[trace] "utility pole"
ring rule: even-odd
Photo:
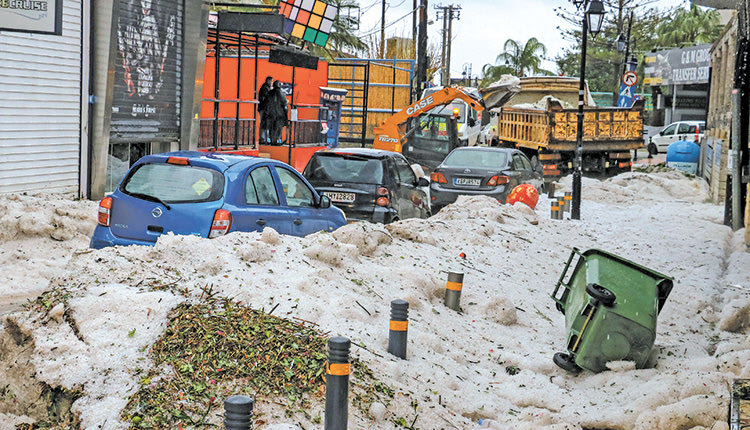
[[[386,1],[382,0],[382,4],[381,27],[381,41],[380,54],[380,58],[383,59],[385,58],[385,23],[386,5]]]
[[[436,5],[435,8],[439,19],[442,14],[443,22],[442,57],[441,56],[442,77],[441,81],[443,86],[450,85],[450,62],[451,52],[452,30],[452,23],[453,19],[460,19],[460,14],[461,6],[451,5],[446,6],[440,5]]]
[[[451,5],[449,8],[449,14],[448,31],[447,42],[446,67],[447,85],[451,85],[450,78],[451,49],[452,45],[452,22],[454,18],[454,11],[455,13],[455,18],[460,20],[460,6],[455,6]]]
[[[419,17],[419,23],[417,48],[417,81],[416,86],[417,98],[421,95],[424,88],[424,84],[427,79],[427,18],[428,0],[420,0]]]

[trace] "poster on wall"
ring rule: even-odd
[[[175,141],[179,140],[180,114],[180,91],[182,32],[182,0],[118,0],[115,34],[116,48],[110,142],[142,142]]]
[[[12,31],[30,33],[36,33],[62,35],[62,4],[63,0],[0,0],[0,30],[5,31]]]

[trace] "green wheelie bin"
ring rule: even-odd
[[[583,369],[598,372],[606,370],[606,362],[623,360],[635,362],[637,369],[646,366],[655,338],[657,315],[661,310],[673,286],[673,278],[657,272],[610,253],[597,249],[589,249],[583,253],[574,247],[552,295],[557,307],[565,316],[567,335],[567,353],[556,353],[552,360],[560,367],[571,372],[577,372]],[[570,276],[565,278],[576,256],[578,259]]]

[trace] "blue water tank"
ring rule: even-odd
[[[686,140],[679,140],[681,141],[676,141],[669,145],[667,152],[666,162],[667,166],[677,169],[690,174],[696,175],[700,156],[700,146],[694,142]]]

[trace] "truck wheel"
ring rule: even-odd
[[[599,301],[602,305],[610,307],[614,304],[616,297],[614,293],[604,287],[594,283],[591,283],[586,285],[586,293],[590,295],[593,298]]]
[[[559,367],[569,372],[575,373],[579,373],[582,369],[575,363],[574,358],[570,354],[558,352],[554,354],[553,358],[553,362]]]

